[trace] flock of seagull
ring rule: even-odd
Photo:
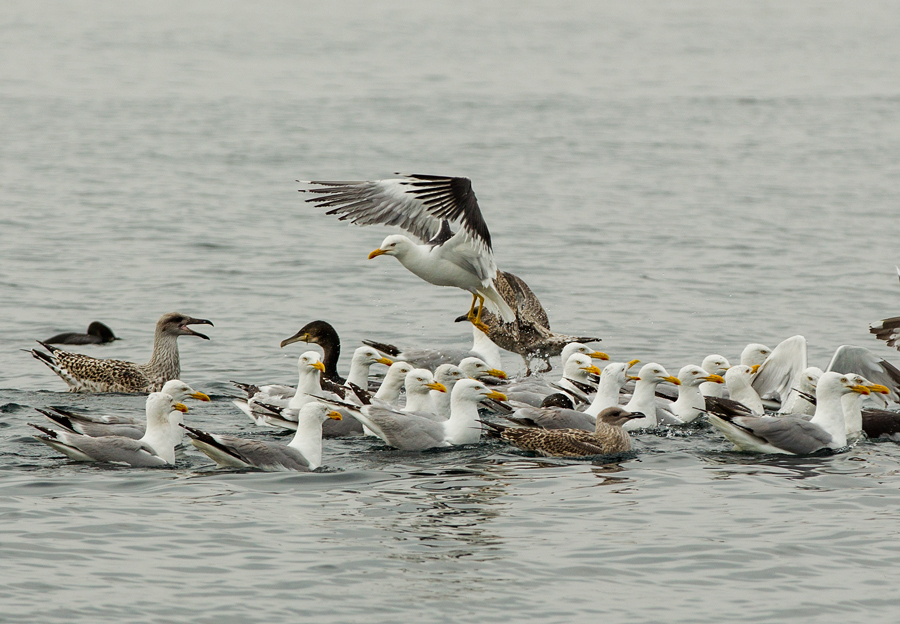
[[[801,336],[789,337],[773,349],[757,343],[746,346],[736,366],[717,353],[697,364],[687,364],[674,376],[658,363],[610,362],[609,356],[586,345],[600,339],[552,332],[546,312],[522,278],[497,270],[489,233],[468,179],[425,175],[408,175],[381,181],[304,183],[311,203],[353,224],[398,226],[422,242],[398,234],[388,236],[368,257],[393,256],[408,270],[431,284],[460,288],[473,295],[468,313],[458,319],[472,322],[473,347],[459,350],[401,347],[367,340],[354,351],[346,379],[337,372],[341,338],[329,323],[315,320],[281,343],[282,348],[297,342],[317,344],[323,352],[307,351],[299,355],[297,386],[233,383],[245,393],[233,402],[255,425],[294,431],[289,444],[205,432],[184,423],[187,398],[208,402],[209,397],[182,382],[177,337],[185,335],[210,339],[189,326],[213,323],[174,312],[163,315],[157,323],[152,357],[145,365],[64,351],[53,344],[101,344],[117,338],[103,323],[92,323],[86,334],[59,334],[30,352],[65,381],[71,391],[148,393],[145,418],[93,417],[57,408],[38,409],[53,426],[36,425],[36,438],[74,461],[114,462],[137,466],[174,465],[176,448],[186,440],[221,466],[270,470],[313,470],[322,465],[322,437],[375,436],[391,447],[411,451],[478,443],[484,435],[545,456],[572,457],[624,454],[632,449],[630,432],[689,425],[705,418],[740,451],[799,455],[844,449],[862,438],[890,437],[900,442],[900,413],[885,408],[900,401],[900,370],[863,347],[841,346],[824,369],[808,365],[806,340]],[[501,367],[501,348],[519,354],[525,362],[525,377],[510,381]],[[900,341],[900,317],[873,324],[870,331],[893,347]],[[534,359],[543,362],[542,373],[551,371],[549,359],[559,354],[563,368],[560,378],[530,374]],[[382,378],[374,379],[369,370],[377,364],[388,367]]]

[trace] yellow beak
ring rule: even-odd
[[[486,398],[492,399],[500,401],[506,401],[508,397],[504,394],[496,391],[492,391],[486,395]]]
[[[675,385],[681,385],[681,384],[680,380],[676,377],[670,375],[663,380],[673,383]]]
[[[334,420],[338,420],[338,421],[342,420],[342,416],[339,412],[335,411],[331,411],[328,413],[328,417]]]
[[[381,357],[380,359],[376,360],[376,363],[385,364],[383,365],[391,366],[393,363],[393,361],[385,357]]]
[[[870,392],[869,388],[863,385],[858,384],[851,387],[852,390],[861,394],[865,395],[869,395],[871,393]]]
[[[597,366],[590,365],[592,366],[583,367],[582,370],[586,371],[586,372],[598,375],[602,374],[601,368],[600,370]]]
[[[190,395],[190,397],[201,401],[207,402],[211,401],[210,400],[209,396],[204,393],[198,391]]]
[[[704,378],[706,382],[723,383],[724,383],[724,379],[721,375],[712,374]]]
[[[628,362],[626,367],[626,371],[634,366],[639,363],[640,363],[640,360],[636,359],[635,359]]]
[[[751,368],[751,372],[754,373],[756,373],[760,367],[762,365],[756,364],[758,365],[753,365]]]
[[[506,373],[504,371],[497,369],[491,369],[486,372],[490,375],[502,379],[506,379],[507,377]]]
[[[866,386],[871,392],[885,394],[890,394],[890,389],[884,385],[878,384],[871,384],[873,385]]]
[[[383,255],[387,253],[387,252],[379,248],[373,251],[368,255],[368,259],[372,259],[381,255]]]
[[[438,382],[433,382],[425,385],[428,387],[432,389],[433,390],[441,392],[445,392],[447,391],[446,387],[442,384]]]
[[[628,379],[636,381],[638,381],[642,379],[638,376],[634,376],[628,375],[627,378]]]
[[[312,367],[322,372],[325,372],[325,365],[320,361],[318,360],[312,364]]]
[[[588,354],[590,358],[603,360],[605,361],[610,359],[610,357],[606,354],[602,352],[596,351],[589,354]]]
[[[188,408],[185,405],[181,403],[176,403],[173,405],[173,409],[178,411],[184,413],[188,412]]]

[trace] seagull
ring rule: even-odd
[[[678,378],[681,383],[678,386],[678,399],[669,406],[669,410],[684,424],[692,422],[702,414],[706,412],[706,404],[700,388],[703,383],[725,384],[724,378],[717,374],[711,374],[701,367],[694,365],[686,365],[679,371]]]
[[[181,374],[177,338],[182,335],[190,335],[209,340],[208,336],[192,330],[187,325],[205,324],[214,325],[208,320],[195,318],[175,312],[164,314],[157,322],[152,357],[146,364],[137,364],[125,361],[95,358],[81,354],[68,352],[38,341],[49,353],[31,349],[32,355],[50,368],[66,382],[71,392],[109,392],[138,393],[159,391],[167,381],[180,378]]]
[[[139,420],[135,418],[109,415],[103,416],[91,416],[83,414],[79,414],[57,407],[50,406],[49,410],[54,413],[42,412],[56,424],[68,432],[82,434],[93,437],[120,436],[135,439],[140,439],[146,434],[146,418]],[[171,396],[177,402],[181,402],[189,398],[209,402],[210,398],[204,393],[195,390],[180,380],[169,380],[163,387],[162,392]],[[170,422],[173,426],[171,430],[176,437],[175,446],[181,443],[181,429],[176,426],[183,421],[183,412],[174,409],[169,416]]]
[[[807,340],[801,335],[796,335],[782,341],[763,362],[753,379],[753,387],[761,397],[771,393],[778,396],[783,410],[787,410],[786,404],[795,402],[798,389],[803,391],[804,377],[810,372],[815,373],[818,369],[808,372],[807,351]],[[890,392],[885,399],[895,402],[900,401],[900,370],[882,358],[865,348],[851,345],[841,345],[835,351],[825,371],[859,374],[872,382],[889,387]]]
[[[765,413],[764,407],[761,399],[759,395],[752,385],[753,377],[754,373],[758,370],[758,365],[750,366],[742,364],[730,367],[724,376],[725,383],[731,400],[741,403],[753,413],[757,415],[761,415]]]
[[[298,413],[298,424],[296,432],[290,443],[286,446],[276,442],[258,441],[232,436],[207,433],[198,429],[182,425],[194,446],[216,462],[219,467],[254,468],[271,471],[310,471],[320,467],[322,460],[322,424],[330,419],[339,421],[343,418],[340,413],[317,401],[305,403]]]
[[[447,348],[415,348],[401,347],[390,344],[367,340],[362,340],[363,344],[367,345],[396,359],[408,362],[419,368],[423,368],[434,371],[437,367],[443,364],[457,364],[466,357],[477,357],[496,369],[502,369],[500,349],[485,333],[473,324],[473,346],[470,350]]]
[[[858,384],[848,376],[833,371],[824,373],[819,381],[816,392],[817,406],[815,416],[809,421],[797,416],[772,417],[768,416],[742,415],[708,412],[709,420],[738,450],[765,453],[804,455],[828,448],[837,449],[847,446],[846,426],[841,397],[851,391],[866,395],[870,392],[864,385]]]
[[[450,402],[452,390],[456,383],[461,380],[468,377],[459,367],[452,364],[444,364],[437,367],[434,373],[434,380],[444,386],[446,390],[442,392],[437,390],[430,392],[431,400],[431,412],[445,419],[449,419],[451,412],[451,402]]]
[[[716,354],[712,354],[705,357],[700,367],[710,374],[723,376],[730,366],[729,361],[723,356]],[[700,385],[701,393],[705,396],[709,396],[720,397],[724,396],[724,388],[723,384],[714,382],[705,382]]]
[[[436,421],[431,414],[405,412],[374,404],[358,406],[328,399],[325,402],[344,407],[363,424],[371,430],[388,445],[403,450],[425,450],[431,448],[477,443],[481,435],[481,428],[478,424],[478,403],[486,399],[506,401],[505,395],[491,390],[482,383],[471,379],[457,381],[451,393],[451,417],[444,421]]]
[[[188,407],[175,401],[170,395],[160,392],[154,392],[149,395],[146,402],[147,425],[145,434],[140,440],[119,436],[93,437],[77,433],[56,431],[31,423],[27,423],[46,435],[33,437],[75,461],[124,463],[134,467],[155,467],[173,465],[175,461],[174,446],[174,436],[170,429],[175,426],[170,422],[169,413],[174,410],[186,412]],[[50,417],[48,412],[35,408],[44,415]]]
[[[669,374],[664,367],[657,363],[651,362],[643,366],[640,370],[632,398],[624,407],[625,411],[632,413],[640,413],[644,417],[630,420],[622,425],[628,432],[644,428],[652,428],[658,425],[661,410],[657,407],[656,394],[656,386],[663,382],[669,382],[677,385],[681,383],[679,379]]]
[[[490,330],[480,321],[486,303],[507,323],[515,320],[515,313],[497,291],[494,284],[497,274],[489,231],[481,213],[469,178],[413,174],[400,178],[375,181],[311,181],[304,183],[318,187],[304,190],[316,195],[306,201],[329,209],[326,213],[359,225],[377,224],[400,227],[420,240],[421,245],[402,235],[391,235],[385,238],[380,247],[369,253],[369,260],[384,254],[394,256],[408,270],[429,283],[463,289],[471,293],[473,297],[467,318],[486,333]],[[451,222],[459,223],[459,231],[451,232]]]
[[[540,372],[546,373],[552,370],[549,358],[560,354],[566,345],[572,342],[586,343],[601,341],[598,337],[561,334],[551,330],[548,316],[540,301],[527,284],[520,277],[500,270],[494,282],[495,287],[503,298],[516,313],[516,323],[505,323],[488,309],[482,316],[482,320],[489,328],[488,337],[501,348],[518,354],[523,358],[526,368],[526,376],[531,375],[531,360],[536,359],[543,361],[544,367]],[[456,322],[465,321],[469,318],[465,315],[457,318]],[[562,358],[563,364],[567,358]]]
[[[619,405],[619,397],[621,391],[629,380],[638,380],[637,376],[628,375],[627,371],[641,361],[636,359],[626,363],[614,362],[605,366],[601,374],[596,395],[589,406],[585,409],[585,413],[595,417],[606,408]]]
[[[544,456],[559,457],[580,457],[594,455],[607,455],[631,451],[631,440],[628,433],[621,426],[633,419],[643,418],[643,414],[631,413],[617,406],[604,409],[598,417],[594,431],[589,432],[578,429],[546,429],[535,427],[513,428],[482,421],[487,427],[487,435],[504,440],[524,450],[534,451]]]
[[[101,322],[95,321],[89,324],[86,333],[68,332],[58,334],[41,342],[49,344],[83,345],[92,344],[105,344],[119,339],[114,334],[110,328]]]

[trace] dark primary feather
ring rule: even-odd
[[[469,179],[462,177],[448,177],[420,174],[406,176],[417,181],[407,183],[413,188],[412,193],[419,197],[434,216],[445,221],[453,221],[460,220],[464,229],[473,237],[481,240],[488,249],[492,248],[490,233],[484,221]]]
[[[885,341],[888,346],[896,348],[900,351],[900,316],[886,319],[870,325],[870,332],[879,340]]]
[[[873,439],[883,436],[893,437],[900,434],[900,413],[886,410],[873,410],[867,409],[862,411],[862,428],[868,438]]]

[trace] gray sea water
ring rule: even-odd
[[[469,307],[467,293],[425,285],[389,258],[365,259],[388,231],[346,226],[303,203],[295,179],[380,179],[398,171],[470,176],[494,240],[497,263],[528,281],[560,331],[596,333],[615,360],[658,361],[672,371],[717,352],[735,361],[746,342],[775,343],[798,332],[809,339],[811,363],[824,366],[837,345],[858,343],[897,363],[900,356],[868,335],[868,322],[900,313],[896,274],[900,164],[900,18],[896,2],[354,2],[52,2],[7,0],[0,7],[0,620],[6,622],[574,622],[896,622],[900,601],[900,447],[867,441],[843,454],[805,459],[741,455],[708,427],[638,436],[636,457],[615,463],[541,460],[492,444],[417,454],[393,451],[367,440],[326,440],[324,470],[310,475],[214,471],[206,457],[188,450],[174,470],[136,470],[70,463],[30,438],[34,406],[63,405],[93,413],[141,413],[142,397],[68,395],[63,382],[23,351],[47,336],[103,320],[124,340],[83,352],[144,362],[149,357],[154,322],[172,309],[214,321],[210,342],[181,338],[183,379],[214,397],[211,405],[192,404],[187,419],[203,429],[270,439],[229,404],[230,380],[292,382],[302,344],[281,351],[277,344],[313,318],[335,324],[348,352],[364,337],[412,345],[465,345],[471,330],[451,320]],[[509,354],[504,366],[514,373],[521,363]]]

